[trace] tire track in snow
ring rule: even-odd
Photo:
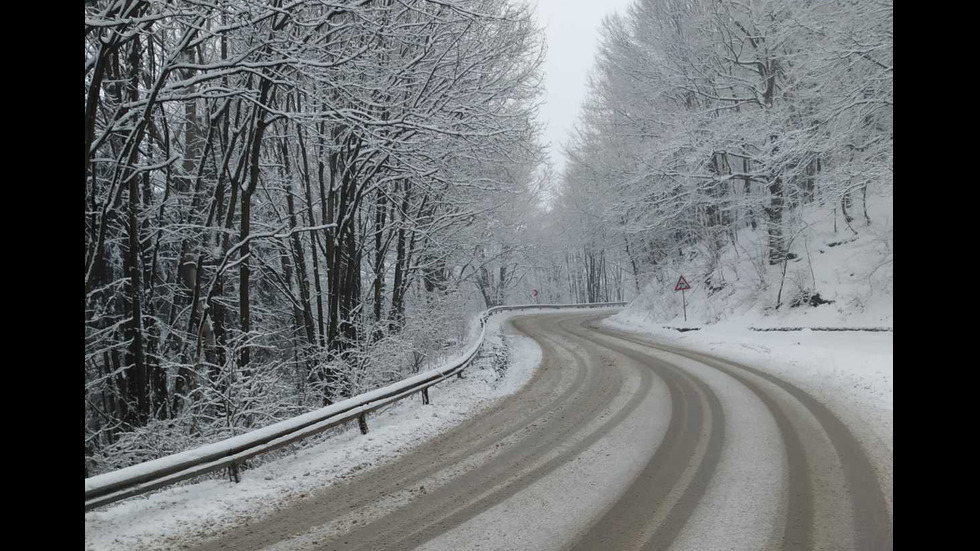
[[[798,387],[766,372],[729,360],[660,343],[654,343],[627,333],[599,327],[592,324],[592,330],[615,338],[689,358],[719,370],[736,379],[756,394],[769,410],[776,422],[784,441],[789,468],[788,499],[786,521],[780,548],[785,550],[810,549],[817,545],[832,545],[834,549],[855,549],[859,551],[890,551],[893,547],[892,523],[880,484],[870,460],[853,434],[827,407]],[[853,519],[850,527],[837,533],[849,535],[854,541],[815,542],[813,536],[816,519],[814,487],[810,480],[813,468],[797,431],[784,407],[768,390],[750,379],[746,374],[763,379],[790,395],[819,425],[831,442],[847,487]],[[829,517],[834,511],[820,512]]]
[[[733,511],[720,495],[731,486],[717,475],[735,471],[717,468],[725,449],[726,407],[740,407],[730,397],[735,390],[742,399],[739,415],[767,415],[774,421],[768,429],[776,458],[781,445],[787,462],[781,498],[774,494],[771,512],[753,516],[773,522],[765,550],[827,549],[892,550],[891,519],[872,465],[853,435],[833,413],[806,392],[768,373],[723,359],[641,339],[635,335],[586,325],[602,316],[590,315],[524,316],[513,323],[541,344],[542,366],[523,390],[427,444],[348,483],[328,488],[314,500],[295,505],[272,521],[255,523],[246,534],[205,549],[255,549],[275,544],[276,549],[410,549],[432,542],[425,548],[448,549],[446,542],[478,542],[482,525],[502,517],[489,509],[534,510],[533,499],[561,508],[560,494],[540,495],[544,480],[564,480],[573,459],[595,457],[593,445],[634,425],[623,423],[649,395],[652,383],[657,382],[664,422],[645,439],[650,456],[636,455],[633,484],[606,488],[609,496],[565,527],[581,527],[576,535],[570,530],[526,547],[502,546],[504,541],[482,540],[482,549],[559,549],[614,550],[638,549],[731,548],[718,530],[691,539],[694,512]],[[408,493],[422,481],[430,491],[400,501],[390,496]],[[768,533],[757,532],[755,545],[739,547],[757,551]],[[357,525],[338,523],[337,518],[361,519]],[[626,372],[636,384],[623,386]],[[726,466],[742,456],[728,454]],[[450,533],[456,538],[433,538]],[[670,419],[666,419],[669,394]]]
[[[671,419],[667,433],[646,466],[628,490],[583,536],[571,549],[575,551],[606,549],[630,549],[663,550],[669,547],[699,503],[719,462],[724,438],[724,414],[718,398],[708,385],[683,370],[655,358],[592,336],[585,330],[565,326],[566,330],[581,338],[641,363],[660,376],[668,386],[672,402]]]
[[[577,365],[585,366],[598,382],[608,381],[611,374],[616,381],[615,387],[606,392],[596,392],[589,386],[581,392],[581,400],[587,405],[562,417],[528,448],[517,446],[492,459],[489,463],[447,485],[444,490],[427,497],[426,502],[379,520],[385,524],[376,526],[368,525],[342,537],[321,549],[365,550],[412,549],[461,524],[514,495],[573,459],[600,439],[633,412],[646,395],[652,382],[648,373],[641,376],[640,386],[625,404],[606,421],[583,437],[580,433],[605,409],[612,398],[620,393],[623,378],[616,371],[603,369],[599,358],[588,352],[584,356],[574,348],[555,339],[545,338],[538,341],[547,357],[560,358],[559,348],[574,357]],[[537,340],[545,332],[536,326],[522,324],[518,319],[514,325]],[[562,324],[549,319],[546,327],[557,333],[554,329]],[[340,540],[358,542],[350,546],[340,544]]]

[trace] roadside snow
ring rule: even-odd
[[[413,396],[369,417],[370,434],[362,436],[354,425],[318,444],[244,472],[240,483],[236,484],[225,479],[213,479],[169,488],[143,496],[136,497],[85,515],[85,541],[87,550],[177,549],[215,534],[217,529],[251,521],[343,479],[360,474],[407,452],[523,387],[540,363],[541,350],[532,339],[518,336],[502,336],[501,325],[514,313],[494,315],[487,323],[484,351],[461,380],[454,377],[429,390],[431,404],[422,407],[419,397]],[[490,359],[507,348],[508,366],[502,377],[492,368]]]
[[[821,207],[808,207],[803,210],[801,223],[805,229],[792,235],[790,251],[794,256],[785,264],[770,265],[765,255],[768,250],[768,233],[746,227],[736,233],[736,243],[723,246],[716,259],[712,255],[698,254],[682,261],[668,261],[659,267],[656,275],[616,318],[623,319],[636,317],[674,327],[687,327],[729,323],[744,327],[818,327],[823,326],[892,327],[894,308],[893,281],[893,197],[869,195],[867,209],[872,223],[854,221],[853,232],[837,216]],[[682,274],[693,288],[683,293],[673,290]]]
[[[787,262],[770,265],[766,255],[768,234],[746,227],[714,257],[694,254],[684,261],[662,267],[658,276],[625,308],[601,323],[607,327],[640,333],[658,341],[727,358],[770,373],[805,390],[832,410],[854,433],[874,465],[889,507],[892,503],[893,430],[893,334],[889,332],[826,332],[822,331],[760,332],[748,328],[827,327],[889,328],[893,326],[893,199],[890,194],[868,193],[867,216],[846,225],[835,212],[812,206],[799,211],[801,229],[790,238],[792,256]],[[681,274],[693,288],[683,294],[673,290]],[[677,332],[678,328],[700,328],[696,331]]]
[[[795,332],[755,332],[729,324],[705,326],[699,331],[679,333],[636,315],[624,313],[603,320],[601,324],[609,328],[638,333],[653,340],[730,359],[773,374],[807,391],[829,408],[852,430],[873,463],[890,509],[893,495],[893,334],[889,332],[817,332],[806,330]]]

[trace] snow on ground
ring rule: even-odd
[[[344,431],[296,453],[243,472],[240,484],[217,478],[168,488],[131,499],[85,514],[85,541],[87,550],[105,550],[174,549],[223,527],[258,518],[342,479],[360,474],[405,453],[521,388],[529,380],[540,363],[541,350],[531,338],[501,334],[501,325],[509,317],[516,314],[499,314],[488,320],[484,353],[466,372],[464,379],[453,378],[430,389],[430,405],[422,406],[416,395],[368,417],[370,433],[361,435],[354,422]],[[501,375],[492,367],[492,357],[503,353],[506,348],[508,357],[507,370]]]
[[[713,267],[706,251],[700,251],[692,260],[660,266],[660,279],[652,280],[618,317],[653,321],[672,326],[696,326],[730,323],[738,327],[843,326],[866,327],[891,327],[893,323],[893,197],[872,196],[869,192],[867,223],[859,202],[852,212],[855,217],[850,230],[839,213],[819,208],[808,208],[803,211],[798,230],[789,235],[790,251],[795,257],[786,263],[784,276],[782,263],[770,265],[765,255],[768,237],[763,229],[744,228],[737,233],[737,243],[724,245]],[[693,288],[683,293],[672,290],[682,274]],[[798,303],[819,294],[814,306]],[[686,298],[687,323],[683,303]]]
[[[496,315],[488,323],[484,353],[462,380],[454,378],[430,390],[431,404],[423,407],[418,396],[407,399],[378,414],[369,416],[370,434],[362,436],[354,423],[345,431],[308,448],[244,472],[239,485],[219,478],[168,488],[85,514],[86,550],[177,549],[188,542],[239,522],[249,522],[344,478],[356,476],[419,445],[524,386],[540,363],[541,349],[528,337],[502,335],[501,323],[514,313]],[[735,319],[683,334],[664,327],[662,322],[643,312],[630,308],[602,322],[612,328],[637,332],[656,340],[728,358],[777,375],[814,395],[845,421],[868,452],[878,472],[888,503],[892,507],[893,416],[893,333],[753,332]],[[493,368],[491,358],[507,349],[508,368],[501,377]],[[486,513],[492,516],[508,516],[498,507]]]
[[[653,340],[730,359],[773,374],[808,392],[828,407],[849,426],[868,454],[877,471],[890,508],[892,504],[893,418],[893,332],[819,332],[807,330],[790,332],[756,332],[730,324],[704,326],[701,330],[680,333],[637,315],[623,313],[603,320],[602,325],[615,329],[636,332]]]
[[[889,332],[826,332],[822,331],[758,332],[748,328],[799,327],[893,327],[893,197],[869,191],[866,219],[861,201],[853,204],[851,229],[837,212],[809,207],[802,212],[800,231],[792,235],[790,250],[796,257],[787,263],[784,277],[782,263],[771,266],[763,255],[767,237],[763,230],[742,229],[738,234],[737,244],[723,247],[714,269],[708,263],[709,255],[695,255],[693,261],[664,267],[663,281],[653,281],[625,309],[601,322],[609,327],[648,335],[655,340],[731,359],[773,374],[805,390],[825,404],[851,428],[873,460],[891,508],[893,447],[893,334]],[[684,295],[673,290],[680,274],[694,287]],[[832,303],[800,302],[815,294]],[[699,327],[698,331],[677,332],[676,327]],[[687,321],[682,306],[686,297]],[[782,294],[776,308],[781,282]]]

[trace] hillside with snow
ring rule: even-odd
[[[661,268],[659,273],[625,309],[614,317],[614,321],[645,325],[657,323],[673,327],[693,327],[716,324],[737,327],[837,327],[892,328],[893,318],[893,196],[868,195],[866,219],[859,203],[854,208],[855,219],[848,225],[839,210],[816,205],[802,209],[797,226],[790,238],[788,261],[771,266],[765,258],[767,234],[761,229],[744,228],[737,233],[736,242],[723,246],[716,269],[709,271],[709,257],[692,248],[681,261],[676,260]],[[682,293],[673,289],[682,274],[693,289]],[[687,320],[685,324],[682,300],[686,300]]]

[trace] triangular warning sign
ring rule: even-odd
[[[679,279],[675,287],[674,291],[690,290],[691,287],[682,275]]]

